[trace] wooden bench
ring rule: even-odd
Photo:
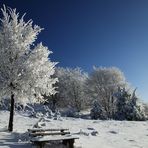
[[[68,129],[39,129],[36,128],[32,129],[28,129],[29,132],[31,137],[32,137],[30,141],[41,148],[43,148],[46,143],[56,141],[61,141],[62,143],[63,144],[70,148],[74,148],[74,143],[75,139],[79,139],[78,137],[70,135],[70,131],[69,133]]]

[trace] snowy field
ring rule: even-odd
[[[89,120],[70,118],[62,118],[58,120],[49,120],[49,119],[44,121],[46,124],[44,128],[69,128],[72,134],[79,137],[79,139],[75,141],[75,147],[78,148],[133,148],[148,148],[148,121],[144,122],[114,121]],[[32,128],[33,126],[39,119],[35,118],[30,118],[24,115],[18,114],[20,113],[15,113],[14,124],[14,131],[12,134],[6,131],[6,129],[8,122],[9,112],[5,111],[0,111],[0,148],[29,148],[34,147],[28,142],[27,137],[28,137],[27,132],[26,134],[28,128]],[[60,147],[62,146],[58,146],[56,147]]]

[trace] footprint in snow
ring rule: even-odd
[[[127,141],[131,142],[137,142],[135,140],[131,139]]]
[[[116,134],[118,134],[118,132],[114,131],[109,131],[109,133]]]
[[[96,130],[94,128],[90,127],[86,128],[89,130]]]
[[[136,145],[132,145],[132,147],[137,148],[145,148],[142,146]]]
[[[96,131],[92,131],[91,134],[93,136],[97,136],[98,134],[98,132]]]

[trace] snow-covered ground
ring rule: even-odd
[[[47,120],[45,121],[46,125],[46,128],[69,128],[72,134],[79,137],[79,139],[75,141],[75,147],[78,148],[133,148],[148,148],[148,121],[144,122],[140,122],[118,121],[109,120],[111,121],[91,120],[80,119],[72,118],[62,118],[58,120]],[[33,146],[27,141],[26,137],[28,137],[26,132],[28,128],[32,128],[32,126],[40,119],[25,117],[25,116],[18,113],[15,114],[14,123],[14,132],[12,133],[7,132],[6,128],[8,123],[9,112],[5,111],[0,111],[0,148],[30,148]]]

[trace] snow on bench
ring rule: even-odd
[[[65,132],[69,129],[40,129],[34,128],[36,129],[28,129],[29,133],[30,131],[30,136],[33,136],[30,141],[36,145],[37,145],[41,148],[43,148],[46,143],[54,141],[61,141],[62,143],[63,144],[69,147],[70,148],[74,148],[74,141],[75,139],[79,139],[78,137],[70,135],[70,132]]]

